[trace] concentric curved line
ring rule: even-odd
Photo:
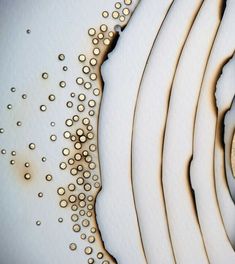
[[[139,94],[140,88],[143,81],[144,75],[145,74],[149,59],[150,59],[152,51],[158,36],[158,34],[157,34],[149,54],[141,79],[138,91],[137,96],[136,102],[134,110],[133,123],[132,127],[134,127],[135,118],[136,114],[137,105]],[[198,14],[202,6],[203,2],[202,2],[197,11],[195,14],[194,18],[192,19],[191,26],[188,33],[181,51],[179,55],[178,61],[175,67],[175,73],[173,74],[175,75],[179,60],[184,46],[187,40],[189,33]],[[174,252],[172,241],[170,234],[168,219],[167,212],[165,204],[165,198],[163,194],[164,204],[164,208],[166,217],[168,233],[173,254],[173,256],[176,263],[176,258]],[[137,209],[136,206],[136,202],[135,193],[133,185],[133,173],[131,168],[131,174],[132,188],[134,201],[137,215],[138,215]],[[133,138],[134,130],[132,130],[132,134],[131,147],[133,150]],[[131,159],[131,167],[132,169],[133,159],[133,154],[132,152]],[[163,140],[162,149],[164,144],[164,141]],[[169,107],[169,100],[168,102],[168,109]],[[162,167],[161,169],[161,176],[162,174]],[[163,189],[163,182],[162,184],[162,191]],[[165,127],[164,129],[164,133],[163,136],[165,133]],[[168,9],[168,13],[169,11],[171,9]],[[166,17],[166,15],[164,19],[165,21]],[[172,3],[170,7],[171,7],[173,3]],[[163,153],[163,148],[162,150]],[[139,219],[138,222],[139,224]],[[173,77],[174,80],[174,76]]]
[[[147,257],[145,249],[144,244],[141,233],[141,229],[140,226],[138,213],[136,204],[135,193],[133,185],[133,174],[132,170],[133,164],[133,155],[132,151],[133,147],[133,142],[134,126],[134,122],[136,114],[137,104],[140,88],[142,83],[147,66],[152,52],[154,46],[160,31],[172,6],[174,2],[174,0],[173,0],[169,7],[168,8],[165,16],[155,37],[153,43],[151,47],[147,58],[144,67],[143,72],[141,76],[140,82],[138,88],[136,100],[133,117],[132,124],[131,145],[131,173],[130,171],[131,179],[132,192],[133,196],[134,206],[136,214],[139,231],[142,246],[146,262],[148,263]],[[173,248],[172,251],[173,253]]]
[[[207,56],[204,70],[201,81],[200,88],[202,85],[203,81],[207,66],[210,56],[216,37],[217,33],[219,29],[222,18],[223,12],[221,12],[219,23],[217,28],[213,39],[212,40],[211,47],[210,45],[208,56]],[[196,202],[194,198],[194,194],[192,192],[192,201],[194,204],[195,214],[202,240],[204,250],[207,257],[208,263],[209,261],[209,259],[206,248],[205,243],[202,232],[200,224],[196,207]],[[190,181],[190,169],[191,163],[193,159],[193,140],[192,142],[192,150],[191,157],[188,163],[188,177],[189,183],[188,181],[189,187],[193,192],[192,187]],[[198,105],[198,101],[200,96],[200,92],[201,88],[199,89],[199,93],[196,105],[196,110],[194,114],[193,121],[194,119],[193,129],[192,133],[194,134],[195,126],[196,114]],[[169,104],[168,102],[168,108],[166,121],[169,117],[169,107],[170,103]],[[167,126],[165,126],[163,147],[166,139],[165,137],[166,127]],[[172,86],[174,86],[173,85],[175,78],[175,74],[172,82]],[[172,93],[172,87],[171,88],[170,94]],[[223,8],[223,4],[220,8],[221,9]],[[169,101],[170,102],[171,99],[171,95],[169,98],[170,98]],[[189,32],[190,35],[190,32],[192,28],[191,28]],[[183,46],[182,53],[184,48]],[[178,65],[180,58],[177,64]],[[187,42],[185,42],[184,47],[186,43]],[[176,75],[176,70],[175,73]],[[166,122],[167,125],[167,121]]]
[[[197,102],[197,108],[195,114],[194,121],[193,138],[195,137],[195,132],[196,118],[199,106],[199,102],[200,96],[202,89],[202,84],[205,76],[206,70],[207,69],[205,69],[203,78],[201,84],[200,93]],[[226,58],[220,67],[219,67],[221,70],[218,70],[218,72],[220,72],[224,66],[232,57],[232,55],[230,55],[230,56]],[[216,39],[216,37],[215,36],[214,42],[209,55],[206,68],[207,68],[211,53],[213,49],[214,44]],[[221,220],[224,227],[224,222],[221,214],[220,209],[219,209]],[[217,76],[217,78],[215,78],[215,83],[217,81],[220,74],[218,73]],[[216,199],[218,208],[219,208],[219,205],[218,200],[216,195]],[[215,179],[214,182],[214,189],[216,193]],[[193,160],[193,158],[190,162],[190,167],[191,167]],[[213,107],[216,108],[215,104],[213,104]],[[200,221],[198,217],[199,224],[200,226]],[[217,33],[218,33],[219,29],[218,27]],[[194,145],[193,147],[193,153],[194,151]],[[213,177],[214,179],[214,175],[215,175],[214,173]],[[228,241],[229,239],[227,235]],[[214,170],[214,165],[213,168]],[[215,110],[216,112],[216,109]],[[203,238],[203,235],[202,236]]]
[[[195,142],[195,133],[196,121],[199,108],[199,103],[202,91],[202,87],[205,77],[209,62],[212,52],[213,48],[214,50],[214,45],[216,42],[218,35],[218,33],[221,27],[222,19],[221,20],[220,25],[217,31],[216,37],[215,37],[213,45],[211,49],[209,58],[208,59],[207,64],[202,81],[200,89],[200,91],[196,108],[195,116],[194,121],[193,138],[193,142]],[[222,63],[221,62],[219,66],[217,66],[217,77],[214,78],[214,85],[213,85],[215,88],[216,79],[217,81],[220,72],[223,66],[231,57],[231,55],[228,55],[230,56],[225,59],[224,59]],[[215,195],[216,199],[215,203],[216,202],[220,218],[222,224],[224,229],[224,224],[221,213],[219,208],[218,199],[216,195]],[[215,177],[214,164],[213,165],[213,174],[214,184],[213,182],[214,188],[214,193],[216,194]],[[212,106],[214,109],[215,115],[216,113],[216,107],[213,99],[210,99]],[[193,145],[193,154],[194,152],[194,143]],[[191,161],[190,167],[192,168],[192,163]],[[223,18],[223,11],[221,15]],[[225,231],[227,238],[228,238],[227,234]],[[191,185],[192,183],[192,178],[191,180]],[[214,163],[214,159],[213,158],[213,163]],[[200,219],[199,222],[200,224]]]
[[[193,134],[193,140],[194,142],[195,134],[196,118],[199,106],[199,102],[201,94],[203,81],[206,73],[206,71],[211,54],[217,37],[217,34],[220,28],[220,26],[218,28],[214,39],[208,56],[206,65],[203,76],[201,83],[200,88],[199,94],[197,102],[196,109],[194,117]],[[208,254],[206,249],[205,240],[204,242],[203,234],[201,228],[200,221],[198,216],[197,214],[197,218],[199,225],[200,229],[204,243],[204,246],[208,257]],[[221,67],[222,70],[223,66],[224,65],[230,60],[231,56],[228,56],[230,57],[226,59]],[[192,153],[194,153],[194,144],[192,144]],[[193,157],[189,164],[190,168],[193,160]],[[221,219],[224,226],[224,224],[223,219],[220,212]],[[222,19],[223,15],[223,12],[221,17],[220,24],[221,24]],[[216,191],[215,181],[214,182],[214,187]],[[219,207],[218,201],[217,199],[217,203],[218,207]],[[209,261],[209,256],[208,259]],[[217,198],[217,196],[215,197]],[[215,105],[214,106],[215,108]],[[214,166],[213,167],[214,169]],[[215,173],[214,174],[215,176]],[[228,236],[227,237],[228,239]]]
[[[188,38],[192,28],[197,16],[201,9],[203,5],[203,2],[202,2],[192,21],[192,23],[185,40],[179,55],[177,63],[175,67],[175,71],[173,76],[172,83],[170,90],[170,92],[168,98],[167,109],[167,113],[166,120],[168,119],[168,115],[169,109],[170,101],[172,90],[172,86],[175,78],[176,72],[180,59],[181,56]],[[163,186],[163,166],[161,162],[161,178],[163,193],[164,201],[166,201],[165,194]],[[163,135],[162,152],[163,155],[163,151],[165,142],[166,124],[166,121],[165,123]],[[165,207],[166,213],[168,225],[168,230],[169,228],[169,223],[167,210],[165,205]],[[203,246],[204,246],[207,258],[209,258],[208,257],[204,241],[202,235]],[[198,218],[197,219],[201,234],[202,234]],[[171,238],[171,236],[170,231],[169,229],[169,234]],[[197,218],[197,214],[195,212],[195,214]],[[172,237],[171,239],[171,244],[172,242]],[[189,164],[191,162],[190,160]],[[166,202],[165,203],[166,205]],[[209,262],[209,259],[208,260]]]

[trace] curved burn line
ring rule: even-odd
[[[222,19],[227,5],[227,0],[222,0],[220,8],[220,15],[219,13],[220,16],[221,21]]]
[[[118,42],[120,36],[120,32],[116,32],[115,36],[109,48],[104,55],[100,64],[100,70],[104,62],[109,59],[109,54],[113,52]],[[97,229],[98,232],[100,236],[100,238],[103,244],[103,246],[106,252],[108,252],[109,255],[112,260],[116,263],[118,263],[115,257],[109,252],[108,251],[106,247],[100,231],[99,224],[97,220],[97,213],[96,206],[94,206],[94,212],[96,221]],[[95,198],[94,204],[96,205],[96,199],[97,201],[99,195],[102,190],[102,170],[100,162],[100,158],[99,147],[97,143],[97,154],[98,152],[97,159],[99,164],[99,168],[101,181],[101,186]],[[138,1],[138,2],[131,13],[128,21],[121,29],[121,31],[124,31],[126,27],[130,22],[135,11],[139,5],[141,1],[141,0]],[[99,107],[97,115],[97,129],[99,126],[99,122],[100,112],[103,96],[102,94],[100,101]],[[103,79],[101,72],[100,71],[100,76],[102,91],[103,92],[105,84],[105,82]],[[99,142],[99,137],[98,128],[97,131],[97,142]]]
[[[193,120],[194,120],[193,128],[193,132],[192,149],[192,157],[190,161],[189,162],[189,172],[188,178],[189,176],[189,182],[191,190],[194,191],[192,185],[190,173],[190,170],[193,159],[194,148],[193,141],[194,143],[195,134],[196,118],[198,110],[199,105],[199,101],[201,94],[203,81],[205,77],[206,71],[208,65],[212,50],[213,50],[214,44],[219,30],[222,19],[224,13],[224,9],[220,18],[220,22],[215,35],[214,39],[212,43],[211,48],[208,55],[207,60],[202,78],[201,82],[200,87],[198,98],[196,106],[196,109]],[[200,224],[200,222],[197,210],[195,195],[195,192],[194,195],[194,203],[195,213],[199,227],[203,242],[204,248],[209,262],[209,257],[207,252],[205,243],[202,231]],[[224,5],[223,7],[225,8]]]
[[[199,94],[196,108],[194,120],[193,137],[193,143],[194,141],[195,136],[196,118],[199,107],[199,103],[202,90],[202,87],[203,81],[205,77],[207,67],[209,62],[210,56],[212,52],[216,39],[218,32],[220,28],[220,25],[217,30],[216,35],[213,42],[208,58],[207,62],[203,76],[202,80]],[[228,58],[224,60],[224,62],[220,68],[221,69],[219,72],[221,71],[223,67],[232,56],[229,56]],[[200,225],[200,221],[198,217],[199,226],[201,231],[202,237],[203,239],[203,234]],[[220,75],[218,72],[217,77],[214,82],[216,83]],[[216,108],[215,104],[212,103],[215,113],[216,112]],[[193,158],[191,159],[189,166],[190,164],[190,170],[192,164]],[[220,216],[223,224],[224,225],[222,217],[220,212]],[[192,181],[190,178],[190,184],[192,187]],[[215,179],[214,181],[214,190],[215,188]],[[194,152],[194,144],[193,146],[193,154]],[[218,208],[218,200],[216,200]],[[205,243],[204,241],[204,246],[206,249]],[[213,168],[214,170],[214,165]],[[221,22],[220,23],[221,25]],[[213,103],[213,100],[212,101]],[[193,187],[192,188],[193,190]],[[217,196],[216,197],[217,199]],[[208,254],[207,255],[208,257]]]
[[[168,97],[167,109],[166,120],[163,133],[162,151],[162,155],[161,156],[163,157],[164,148],[165,142],[166,130],[166,126],[168,117],[170,102],[172,92],[172,88],[176,74],[177,68],[179,64],[180,59],[185,46],[188,38],[192,29],[194,23],[197,17],[197,16],[201,9],[203,5],[204,1],[203,0],[200,6],[195,14],[194,18],[192,20],[191,25],[189,29],[188,33],[186,37],[183,45],[180,52],[177,63],[176,64],[174,73],[170,90]],[[206,256],[207,256],[208,262],[209,264],[209,260],[205,245],[205,244],[200,226],[198,216],[196,212],[195,214],[198,224],[202,238],[203,246],[204,247]],[[161,160],[161,178],[163,193],[164,201],[166,201],[165,194],[163,186],[163,164]],[[167,210],[167,206],[165,206],[169,232],[170,238],[171,236],[169,224]],[[188,171],[190,171],[190,165],[193,159],[193,157],[192,157],[189,162],[188,165]],[[196,203],[195,202],[195,200],[192,196],[192,202]],[[194,208],[196,208],[196,204],[194,204]],[[172,237],[171,240],[171,242],[173,245],[172,241]]]
[[[134,126],[136,114],[137,107],[139,95],[141,87],[144,77],[148,64],[150,58],[157,39],[159,34],[172,6],[174,2],[174,0],[173,0],[169,7],[168,8],[164,18],[155,37],[145,64],[144,68],[139,85],[137,93],[136,102],[135,104],[133,117],[132,124],[131,146],[131,176],[132,190],[134,203],[137,219],[141,241],[145,257],[147,264],[148,262],[145,250],[144,244],[141,233],[141,228],[140,228],[138,212],[136,204],[135,191],[133,185],[133,169],[132,171],[133,165],[133,142],[134,130]],[[172,243],[170,235],[169,236],[170,241],[173,257],[176,264],[176,261],[172,245]],[[167,224],[168,234],[169,232],[169,225]],[[165,202],[164,205],[165,212],[166,214]]]
[[[212,43],[207,59],[204,71],[201,82],[200,87],[200,89],[197,101],[196,108],[196,109],[193,120],[194,120],[193,129],[193,142],[194,140],[195,135],[196,117],[198,111],[199,101],[199,100],[201,93],[203,81],[205,77],[206,71],[209,61],[212,50],[214,46],[215,41],[219,30],[222,19],[224,12],[224,10],[223,9],[222,14],[220,17],[220,22],[215,34],[215,36],[212,42]],[[196,204],[195,193],[193,193],[194,198],[193,199],[194,203],[195,213],[198,224],[202,238],[203,244],[207,257],[207,258],[209,262],[209,257],[207,252],[205,243],[201,227]],[[192,156],[188,164],[188,174],[189,184],[192,191],[194,192],[190,176],[190,170],[193,159],[194,147],[192,141]],[[222,8],[226,9],[225,8],[226,6],[222,5],[221,9]],[[227,1],[222,0],[225,2]]]
[[[188,179],[187,185],[188,183],[188,188],[190,189],[191,193],[191,199],[195,215],[196,215],[196,219],[198,224],[201,236],[203,237],[202,234],[200,226],[199,221],[198,213],[196,207],[196,202],[195,193],[192,187],[190,179],[190,165],[193,159],[193,155],[192,153],[188,163],[187,170],[188,174],[187,181]],[[202,238],[203,245],[207,256],[208,259],[208,257],[205,246],[204,241]],[[209,262],[209,259],[208,260]]]

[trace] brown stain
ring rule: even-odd
[[[33,182],[35,177],[37,177],[37,165],[33,162],[26,158],[29,155],[19,154],[19,153],[14,157],[15,163],[15,164],[11,166],[11,167],[18,182],[22,185],[27,186]],[[31,179],[27,180],[23,177],[26,173],[30,173],[31,175]],[[31,163],[29,167],[25,167],[25,165],[23,165],[27,162]]]
[[[219,16],[222,21],[222,19],[226,8],[227,2],[227,0],[222,0],[220,5],[219,12]]]
[[[99,235],[100,239],[100,247],[103,247],[107,253],[107,251],[105,245],[105,241],[103,240],[102,235],[100,231],[99,226],[96,220],[95,222],[97,229],[97,234]],[[94,198],[94,207],[93,211],[94,213],[95,219],[97,219],[96,206],[95,206],[97,198],[98,198],[98,194],[100,193],[102,189],[102,184],[101,187],[98,191],[96,196]],[[114,263],[118,263],[116,258],[111,254],[109,254],[109,256]]]

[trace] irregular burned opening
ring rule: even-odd
[[[103,63],[109,59],[109,55],[115,48],[119,39],[120,35],[121,34],[117,31],[115,31],[115,34],[110,44],[103,55],[102,60],[102,62],[100,66],[101,67]],[[100,74],[101,87],[102,91],[104,90],[104,86],[105,84],[102,74]]]
[[[228,114],[229,109],[222,112],[224,113],[221,116],[221,120],[218,120],[219,130],[218,129],[219,136],[218,134],[219,140],[219,144],[222,149],[225,149],[225,143],[224,139],[225,131],[225,119],[227,112]]]
[[[223,73],[223,69],[226,64],[231,60],[234,54],[234,53],[231,55],[223,61],[219,67],[213,84],[214,90],[212,94],[212,99],[211,101],[215,116],[219,119],[217,119],[216,123],[217,123],[216,133],[218,133],[219,145],[221,148],[223,152],[224,159],[223,166],[224,175],[226,175],[226,170],[225,166],[226,162],[225,157],[225,144],[224,140],[225,128],[225,119],[226,115],[231,108],[232,106],[228,109],[225,109],[222,114],[218,117],[218,113],[219,111],[216,100],[216,92],[218,80],[219,80]],[[227,179],[227,177],[225,177],[226,179],[226,184],[228,189],[229,189],[229,185]],[[231,191],[230,194],[231,196]]]
[[[218,120],[218,126],[219,128],[217,132],[218,133],[219,143],[221,148],[223,152],[223,157],[224,171],[225,175],[226,183],[228,189],[231,197],[235,202],[234,195],[230,184],[229,183],[229,174],[227,170],[226,169],[226,165],[229,164],[229,166],[234,177],[234,172],[232,164],[232,155],[233,139],[235,131],[234,130],[230,132],[229,133],[229,139],[226,140],[226,136],[227,124],[226,120],[229,116],[231,111],[233,110],[235,102],[235,96],[233,96],[233,98],[229,108],[225,109],[221,115],[220,120]],[[229,156],[226,155],[228,148],[229,150]]]
[[[101,62],[102,61],[100,68],[106,60],[107,61],[109,58],[109,54],[112,53],[116,46],[120,37],[121,31],[122,33],[125,29],[127,25],[122,26],[118,25],[116,25],[115,27],[114,25],[115,34],[112,40],[109,45],[106,49],[104,54],[103,55]],[[101,84],[102,88],[102,92],[104,89],[104,85],[105,83],[103,79],[102,74],[100,74]]]
[[[228,57],[229,58],[224,59],[224,60],[218,67],[217,73],[215,75],[214,80],[212,84],[212,87],[214,87],[214,89],[211,94],[212,98],[211,102],[212,104],[213,109],[216,116],[217,116],[218,112],[218,108],[216,103],[216,99],[215,95],[216,91],[216,86],[219,79],[223,73],[223,69],[226,64],[232,59],[234,52],[233,54]]]
[[[121,25],[123,26],[117,25],[115,26],[114,27],[114,34],[112,39],[109,45],[107,46],[102,55],[101,60],[99,67],[99,71],[100,85],[102,92],[104,91],[105,82],[101,73],[101,68],[104,62],[108,60],[109,58],[109,54],[112,53],[116,46],[120,37],[121,32],[123,32],[127,25]],[[102,174],[100,179],[101,181],[101,185],[95,197],[94,198],[94,205],[96,205],[96,202],[98,198],[99,194],[102,190]],[[105,249],[106,250],[105,242],[102,237],[99,226],[99,224],[97,221],[97,231],[99,235]],[[109,254],[110,258],[112,259],[114,263],[118,263],[115,257],[111,254]],[[97,219],[97,213],[96,206],[94,206],[94,209],[95,219]],[[97,124],[99,124],[99,118],[100,106],[99,108],[97,118]],[[98,140],[99,136],[97,132],[97,134],[97,141],[100,141]],[[98,155],[98,161],[99,159],[99,154]],[[102,98],[101,96],[101,100],[102,102]],[[99,153],[99,149],[98,152]]]
[[[235,138],[235,130],[233,130],[233,131],[230,143],[229,142],[230,146],[230,165],[232,169],[233,177],[235,177],[235,172],[233,168],[232,159],[233,144],[233,142]],[[226,162],[225,157],[224,158],[224,162]],[[231,195],[232,197],[232,194]]]
[[[227,175],[226,164],[226,155],[225,128],[226,130],[225,123],[226,115],[232,107],[232,103],[234,100],[234,95],[231,103],[231,96],[230,99],[230,105],[224,105],[222,110],[218,103],[217,93],[218,89],[217,85],[220,78],[222,77],[224,68],[229,62],[234,55],[234,51],[230,56],[223,60],[218,67],[218,68],[212,83],[212,96],[210,100],[212,106],[214,111],[214,115],[216,119],[214,146],[213,161],[213,166],[214,172],[213,172],[215,180],[215,187],[216,195],[218,206],[225,230],[228,239],[232,247],[234,247],[233,243],[233,239],[231,236],[228,225],[226,225],[226,220],[223,219],[224,215],[221,208],[224,206],[221,203],[221,196],[218,190],[218,186],[217,181],[219,182],[218,175],[220,175],[216,171],[216,155],[218,147],[220,148],[221,154],[223,156],[221,160],[221,173],[224,180],[230,196],[233,201],[233,198],[228,179]]]
[[[191,155],[191,157],[188,163],[187,172],[187,177],[188,175],[187,180],[189,181],[187,181],[190,191],[190,193],[192,204],[196,218],[198,225],[200,226],[199,222],[199,218],[196,205],[196,198],[194,189],[193,189],[190,177],[190,172],[191,164],[193,160],[193,155]]]

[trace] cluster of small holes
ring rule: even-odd
[[[81,66],[82,74],[76,78],[75,82],[78,86],[77,98],[78,100],[77,104],[67,102],[67,107],[76,107],[78,114],[65,120],[65,124],[67,128],[63,135],[68,142],[67,146],[61,150],[63,159],[59,165],[60,170],[69,170],[71,175],[74,180],[68,186],[60,187],[56,190],[60,198],[59,205],[64,208],[70,207],[73,212],[71,216],[72,226],[72,230],[77,233],[81,233],[81,239],[86,240],[88,243],[84,250],[85,254],[90,256],[87,263],[96,263],[101,259],[103,264],[109,264],[111,260],[108,260],[108,255],[104,250],[101,252],[96,252],[94,244],[97,236],[97,227],[95,221],[94,202],[101,185],[98,166],[97,139],[96,135],[97,127],[97,116],[99,109],[100,100],[102,88],[100,82],[99,69],[101,65],[103,57],[108,50],[116,34],[115,31],[110,30],[107,24],[102,24],[98,27],[92,27],[88,29],[88,34],[92,45],[92,51],[88,53],[82,53],[78,54],[78,61]],[[132,1],[125,0],[124,3],[116,2],[111,16],[114,20],[118,18],[123,23],[130,12],[128,7]],[[69,247],[72,251],[77,250],[77,245],[73,241]],[[103,11],[102,15],[105,19],[109,17],[109,11]],[[70,96],[75,97],[76,93]]]
[[[102,85],[100,73],[100,67],[104,58],[116,36],[115,27],[111,28],[105,22],[98,27],[92,27],[87,30],[90,41],[92,50],[88,52],[84,52],[77,55],[78,62],[81,69],[82,74],[76,77],[74,81],[77,87],[70,94],[65,106],[70,109],[72,108],[75,113],[66,119],[64,122],[65,129],[61,136],[53,133],[47,136],[52,145],[59,138],[63,138],[67,144],[61,150],[61,161],[58,165],[59,169],[63,171],[69,171],[71,178],[71,182],[66,186],[59,186],[57,189],[57,194],[59,198],[59,206],[62,208],[71,208],[71,231],[80,235],[80,239],[86,241],[86,245],[83,249],[84,254],[88,256],[87,263],[96,263],[109,264],[114,262],[102,245],[96,245],[96,241],[100,241],[98,229],[96,222],[94,206],[96,197],[101,187],[101,182],[99,170],[97,143],[97,120],[100,102],[102,94]],[[133,0],[124,0],[121,2],[116,2],[111,12],[104,10],[101,16],[106,19],[109,18],[119,26],[123,26],[123,22],[126,23],[131,12],[129,8]],[[38,110],[44,116],[57,99],[58,95],[48,91],[47,101],[38,105]],[[24,164],[25,172],[22,176],[25,181],[30,182],[35,177],[31,170],[30,161],[25,160]],[[66,61],[66,54],[60,53],[57,57],[63,72],[68,72],[68,66],[64,65]],[[66,90],[69,85],[65,79],[61,79],[57,84],[58,89]],[[29,142],[26,146],[28,150],[33,152],[37,151],[38,146],[33,142]],[[49,171],[44,176],[45,182],[53,182],[54,176]],[[50,80],[51,74],[45,71],[40,76],[43,82]],[[70,251],[76,251],[79,247],[73,240],[69,245]],[[16,151],[12,149],[10,164],[14,166],[15,162]],[[43,199],[44,193],[40,191],[36,194],[39,199]],[[24,124],[20,119],[16,123],[16,127],[22,127]],[[7,104],[6,107],[11,112],[14,108],[13,104]],[[24,93],[20,96],[24,100],[28,100],[28,95]],[[61,225],[65,220],[60,217],[56,219]],[[41,220],[36,220],[36,226],[42,226]],[[52,121],[49,124],[52,128],[56,126],[56,122]],[[13,86],[9,91],[14,93],[18,90]],[[44,155],[40,161],[44,163],[48,160]],[[3,155],[7,154],[7,149],[0,149]],[[5,133],[5,129],[0,127],[0,134]],[[30,34],[32,30],[28,29],[25,33]]]
[[[103,18],[107,18],[111,16],[114,20],[118,20],[122,23],[125,22],[130,14],[131,10],[130,12],[129,6],[132,4],[132,0],[126,0],[122,3],[123,2],[116,2],[114,5],[114,10],[110,13],[107,11],[103,11],[102,14]]]

